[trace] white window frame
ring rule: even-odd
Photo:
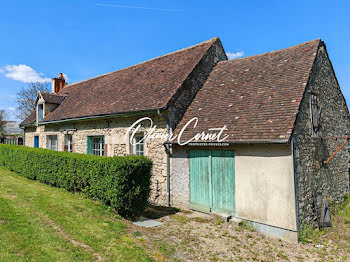
[[[67,146],[67,152],[73,152],[73,135],[69,134],[66,134],[64,137],[64,150]],[[71,139],[68,139],[69,138]]]
[[[58,139],[57,135],[47,135],[47,148],[54,151],[58,151]],[[53,139],[54,138],[56,139]]]
[[[38,121],[39,121],[43,120],[44,116],[44,103],[39,103],[37,107],[38,107],[37,112],[38,110]],[[39,109],[42,108],[42,110]],[[40,113],[41,111],[41,115]]]
[[[132,140],[132,146],[131,144],[132,150],[132,154],[137,155],[145,156],[145,146],[144,133],[138,133],[137,135],[136,133]],[[141,142],[139,141],[142,140]]]
[[[95,136],[91,137],[92,141],[91,140],[92,146],[92,154],[94,155],[103,156],[105,155],[105,151],[104,136]]]

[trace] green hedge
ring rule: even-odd
[[[136,218],[143,212],[147,205],[147,201],[150,191],[150,180],[152,164],[151,160],[145,157],[139,156],[111,157],[102,157],[90,155],[51,151],[46,149],[30,148],[22,146],[6,145],[0,145],[0,165],[25,177],[39,181],[56,187],[60,187],[75,192],[81,191],[94,199],[99,199],[104,203],[113,207],[122,216],[126,218]]]

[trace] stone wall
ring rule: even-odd
[[[47,135],[57,135],[58,141],[58,151],[64,151],[64,134],[72,134],[73,140],[73,151],[76,153],[87,153],[87,136],[102,135],[105,137],[105,144],[107,152],[107,156],[123,156],[131,153],[131,147],[128,140],[127,142],[124,137],[128,129],[135,121],[144,116],[141,115],[136,117],[122,117],[114,119],[104,120],[96,120],[84,121],[67,124],[54,125],[54,124],[42,126],[26,128],[25,133],[25,146],[34,147],[34,136],[39,134],[39,144],[40,148],[47,148]],[[153,162],[150,202],[163,205],[166,204],[166,155],[162,140],[158,139],[148,140],[145,145],[145,155],[151,158]],[[157,115],[150,116],[157,127],[156,133],[166,134],[166,123],[164,119]],[[149,130],[149,122],[140,131],[145,132]]]
[[[26,129],[25,127],[24,138],[24,145],[30,147],[34,147],[34,135],[36,131],[37,128],[35,127],[27,127]]]
[[[344,139],[322,139],[322,137],[349,136],[349,112],[334,73],[324,45],[322,44],[318,52],[317,56],[306,90],[300,109],[292,139],[294,151],[294,161],[296,188],[298,227],[305,222],[317,226],[319,221],[319,215],[316,211],[315,202],[316,195],[320,194],[325,199],[332,200],[338,202],[342,200],[344,195],[349,192],[349,172],[348,168],[349,156],[349,152],[346,146],[342,148],[328,164],[323,164],[324,160],[328,159]],[[312,137],[312,130],[310,100],[311,94],[316,94],[319,99],[321,107],[321,127],[319,137],[317,138]]]

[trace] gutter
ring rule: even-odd
[[[167,156],[166,164],[167,166],[167,206],[170,207],[170,144],[165,142],[163,145],[164,145]],[[166,120],[167,132],[168,136],[170,136],[170,122],[169,118],[161,113],[160,114],[160,109],[158,109],[157,112],[158,115],[162,117]],[[166,110],[166,107],[165,107],[161,110]]]
[[[30,124],[20,125],[19,124],[19,128],[24,129],[27,127],[31,127],[35,125],[35,120],[34,122]]]
[[[137,111],[133,111],[118,113],[101,115],[89,116],[82,117],[70,118],[58,120],[46,121],[42,121],[38,123],[38,125],[51,124],[67,122],[73,122],[77,121],[88,120],[101,119],[118,117],[123,116],[128,116],[142,114],[148,113],[152,113],[157,112],[157,109],[152,109],[154,110]]]
[[[288,144],[291,142],[287,139],[282,139],[284,140],[278,139],[280,140],[230,140],[232,141],[227,140],[221,142],[209,141],[202,141],[190,142],[189,144],[195,145],[196,144],[209,143],[207,144],[214,143],[212,144],[220,143],[222,144],[226,143],[231,144],[267,144],[265,143],[274,144]],[[178,142],[165,142],[168,144],[178,144]],[[191,145],[186,145],[189,146]]]

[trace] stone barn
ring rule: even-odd
[[[175,130],[175,135],[181,135],[182,145],[173,141],[171,192],[172,205],[207,212],[215,212],[229,214],[236,218],[250,221],[260,230],[280,238],[294,241],[298,240],[298,231],[302,224],[322,225],[328,201],[340,202],[349,191],[349,152],[346,145],[349,135],[349,112],[327,53],[325,44],[319,39],[285,49],[245,58],[219,62],[215,67],[189,107]],[[224,132],[213,142],[208,135],[214,133],[215,128]]]

